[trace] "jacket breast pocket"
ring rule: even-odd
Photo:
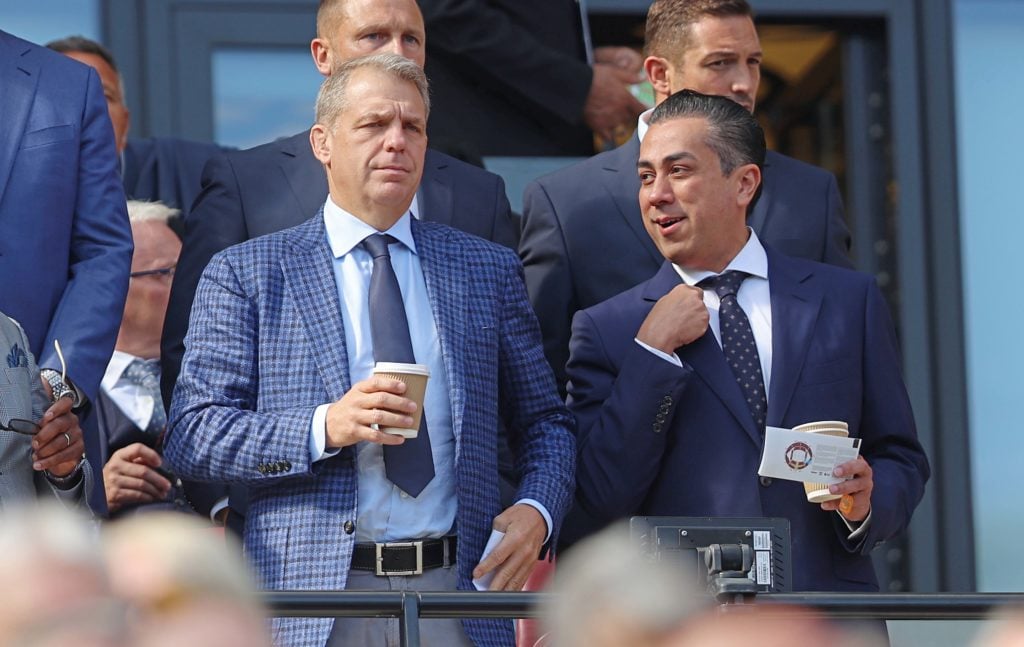
[[[75,132],[73,127],[68,124],[47,127],[26,133],[23,137],[21,145],[21,150],[25,150],[36,148],[66,141],[73,140]]]

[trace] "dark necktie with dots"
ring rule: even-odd
[[[369,311],[374,360],[379,362],[416,363],[405,309],[400,287],[391,262],[389,246],[400,241],[387,234],[375,234],[365,238],[362,244],[374,259],[369,289]],[[386,475],[394,484],[413,497],[417,497],[435,475],[425,413],[421,418],[419,433],[416,438],[408,439],[401,445],[383,447]]]
[[[717,276],[706,278],[699,283],[698,287],[714,290],[720,298],[719,323],[722,348],[726,359],[741,389],[759,433],[764,433],[766,421],[767,405],[766,394],[760,360],[750,322],[746,314],[738,303],[736,295],[741,284],[748,275],[746,272],[731,270]]]

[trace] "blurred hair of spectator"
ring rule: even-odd
[[[549,642],[550,647],[595,647],[627,645],[634,647],[667,645],[688,618],[709,606],[710,600],[698,589],[678,563],[656,561],[642,551],[630,538],[628,526],[623,524],[614,526],[581,542],[559,562],[553,588],[556,596],[544,615]]]
[[[828,645],[832,647],[888,647],[888,642],[883,635],[872,632],[873,627],[867,625],[835,624],[811,610],[794,606],[734,605],[710,609],[694,617],[662,644],[666,647],[732,647],[755,644],[759,647],[790,647],[794,645]]]
[[[0,525],[0,590],[4,591],[4,602],[0,606],[0,645],[103,647],[120,644],[124,616],[122,607],[111,599],[95,528],[87,518],[54,502],[44,502],[28,507],[5,507]]]
[[[264,610],[257,596],[253,578],[241,555],[241,549],[230,536],[223,538],[211,532],[209,526],[192,517],[170,513],[155,513],[122,519],[104,527],[104,545],[107,567],[113,591],[138,609],[132,628],[132,644],[138,647],[155,647],[187,645],[191,647],[269,647],[271,643]]]

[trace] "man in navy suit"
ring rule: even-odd
[[[620,147],[544,177],[528,185],[524,194],[524,215],[520,255],[523,259],[530,298],[541,321],[546,355],[563,387],[571,320],[574,312],[602,301],[654,275],[663,259],[642,226],[637,201],[636,161],[646,129],[647,112],[640,117],[636,135]],[[655,0],[648,11],[644,67],[659,103],[682,88],[729,97],[753,112],[760,78],[761,47],[746,0]],[[835,177],[826,171],[770,151],[764,172],[763,195],[747,221],[762,239],[788,254],[850,268],[847,256],[850,241]]]
[[[637,81],[641,61],[635,51],[622,47],[590,48],[588,25],[581,20],[581,3],[577,0],[419,0],[427,25],[429,57],[425,68],[433,88],[436,114],[428,128],[433,141],[454,141],[481,156],[585,156],[594,153],[594,134],[611,142],[617,128],[630,128],[645,106],[631,95],[628,85]]]
[[[471,580],[492,573],[491,590],[519,590],[536,564],[541,545],[553,541],[572,494],[574,454],[572,419],[559,397],[540,345],[539,327],[528,302],[518,260],[513,251],[442,224],[412,218],[411,211],[424,164],[429,96],[422,68],[405,58],[389,53],[355,59],[339,67],[321,89],[310,143],[328,173],[329,194],[319,212],[301,225],[232,247],[213,258],[200,283],[181,376],[173,397],[165,456],[182,477],[245,483],[252,494],[244,536],[247,553],[268,589],[473,590]],[[334,645],[386,644],[381,620],[276,619],[277,644],[322,647],[330,634]],[[377,427],[410,427],[416,403],[404,397],[405,383],[371,373],[376,360],[424,363],[431,370],[422,411],[427,423],[413,439],[392,436]],[[429,644],[510,645],[514,640],[511,620],[429,622]],[[499,495],[496,443],[499,415],[506,425],[522,476],[515,503],[503,511]],[[488,556],[482,555],[492,528],[506,534]],[[403,336],[407,351],[379,356]],[[401,470],[392,461],[411,451],[417,454]],[[381,325],[407,319],[388,334]]]
[[[574,316],[569,365],[569,405],[579,421],[578,502],[602,522],[631,515],[786,517],[791,522],[795,590],[875,591],[877,584],[868,553],[904,529],[922,495],[930,466],[917,439],[910,403],[902,380],[894,329],[875,278],[850,270],[790,257],[763,243],[747,223],[747,211],[760,189],[765,148],[763,132],[747,110],[728,99],[683,90],[655,108],[639,154],[641,223],[666,261],[652,279]],[[851,436],[861,439],[860,457],[837,467],[834,475],[848,479],[830,489],[846,500],[809,504],[800,483],[757,477],[765,425],[788,428],[824,419],[846,421]]]
[[[0,274],[3,278],[0,309],[22,324],[50,388],[61,383],[61,362],[54,348],[55,339],[61,345],[79,417],[87,416],[114,345],[127,290],[132,244],[123,191],[118,174],[114,138],[99,79],[93,69],[53,52],[0,31]],[[94,438],[86,437],[86,449],[93,464],[98,465]]]

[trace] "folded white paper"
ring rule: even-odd
[[[845,479],[832,476],[836,466],[859,457],[860,439],[805,432],[769,426],[766,430],[763,454],[758,471],[758,475],[794,481],[833,484],[840,483]]]
[[[495,548],[501,541],[505,535],[503,532],[492,529],[492,532],[481,556],[479,561],[483,561]],[[474,579],[473,583],[476,589],[480,591],[487,591],[497,570],[496,568],[480,578]]]

